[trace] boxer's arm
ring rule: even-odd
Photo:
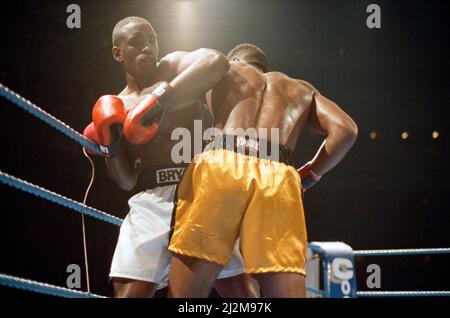
[[[170,65],[172,79],[170,82],[176,97],[175,105],[191,103],[203,97],[207,91],[214,87],[226,74],[229,68],[229,62],[223,54],[217,51],[209,49],[199,49],[192,52],[175,52],[168,55],[160,62],[163,64]]]
[[[214,114],[212,104],[212,90],[209,90],[205,95],[205,99],[208,111],[211,117],[214,118]]]
[[[310,164],[310,169],[317,175],[322,176],[338,164],[343,158],[356,141],[358,130],[356,123],[340,107],[330,100],[321,95],[315,91],[313,96],[310,113],[307,122],[307,126],[315,132],[326,136],[326,137]]]
[[[116,183],[122,189],[127,191],[131,191],[135,186],[137,182],[137,175],[134,168],[130,163],[128,159],[124,153],[123,153],[113,158],[107,158],[105,159],[107,170],[109,175]]]

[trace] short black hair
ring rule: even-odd
[[[156,34],[154,29],[152,25],[145,19],[141,17],[135,16],[130,16],[123,19],[116,23],[112,33],[112,41],[113,45],[117,45],[121,36],[121,28],[130,23],[142,23],[146,24],[150,27],[154,34]]]
[[[251,60],[245,61],[250,64],[254,64],[263,70],[263,72],[267,72],[267,58],[264,52],[258,47],[252,44],[248,43],[242,43],[237,45],[228,52],[227,57],[231,62],[235,58],[240,58],[238,57],[247,54],[251,55]]]

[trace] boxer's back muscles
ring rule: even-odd
[[[291,78],[281,72],[271,72],[263,74],[251,65],[240,62],[233,62],[228,74],[212,92],[212,101],[215,126],[220,129],[233,128],[269,128],[268,133],[270,139],[270,128],[279,128],[279,143],[294,149],[301,128],[305,125],[313,100],[315,90],[312,86],[305,82]]]
[[[214,124],[216,128],[223,130],[228,128],[279,128],[279,143],[294,149],[301,131],[306,125],[315,132],[327,136],[328,145],[333,151],[333,157],[327,156],[326,160],[320,160],[326,155],[319,155],[317,171],[324,173],[336,165],[342,158],[355,140],[357,133],[357,127],[353,120],[336,104],[323,96],[310,84],[304,81],[292,78],[280,72],[263,73],[249,64],[241,62],[231,62],[230,70],[224,79],[213,89],[211,97],[212,106],[211,111],[214,116]],[[268,133],[270,139],[270,129]]]

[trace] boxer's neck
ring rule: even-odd
[[[150,76],[142,77],[142,78],[131,75],[133,74],[126,73],[127,85],[128,89],[130,93],[136,93],[139,95],[143,89],[152,85],[157,82],[157,78],[156,74],[154,74]]]

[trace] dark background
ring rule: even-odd
[[[359,125],[359,139],[343,162],[305,195],[309,241],[342,241],[357,249],[438,247],[450,247],[449,184],[449,49],[448,6],[445,1],[376,1],[381,7],[382,29],[366,28],[366,7],[372,1],[268,1],[264,0],[196,1],[78,1],[12,1],[1,4],[1,55],[0,82],[32,101],[78,131],[82,131],[90,119],[91,107],[100,95],[118,93],[125,85],[123,74],[111,57],[111,34],[114,24],[123,17],[137,15],[147,18],[154,26],[159,37],[160,57],[174,50],[193,50],[200,47],[210,47],[226,52],[240,42],[250,42],[262,47],[269,59],[269,68],[312,83],[324,95],[338,103]],[[0,236],[0,272],[65,286],[67,264],[84,265],[80,214],[5,186],[1,184],[2,228]],[[0,116],[2,153],[0,157],[0,170],[81,202],[90,176],[90,165],[82,154],[80,146],[1,98]],[[358,286],[365,290],[365,265],[375,262],[382,267],[382,290],[450,290],[449,256],[395,256],[358,259]],[[108,271],[118,235],[118,227],[88,217],[87,222],[89,260],[92,292],[111,296]],[[129,193],[120,190],[107,177],[102,159],[96,158],[97,175],[87,204],[121,217],[126,216]],[[322,139],[305,131],[294,154],[298,166],[311,159]],[[81,6],[81,29],[68,29],[66,7],[73,2]],[[375,141],[368,138],[371,131],[378,133]],[[402,131],[408,131],[409,139],[401,140]],[[430,136],[434,130],[440,131],[439,139]],[[14,293],[9,288],[1,293]]]

